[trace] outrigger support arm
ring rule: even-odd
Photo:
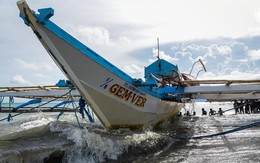
[[[36,104],[41,102],[41,99],[33,99],[29,101],[14,108],[13,111],[17,111],[17,110],[32,104]]]

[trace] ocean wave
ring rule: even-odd
[[[128,129],[107,130],[99,123],[92,124],[80,119],[79,125],[76,119],[74,113],[67,113],[62,116],[60,120],[56,120],[57,113],[36,113],[32,114],[26,114],[20,117],[15,118],[13,122],[5,122],[0,125],[0,162],[58,162],[66,162],[70,163],[79,162],[124,162],[143,161],[149,162],[153,161],[162,162],[174,161],[180,162],[191,161],[196,162],[196,160],[205,161],[206,157],[200,157],[199,151],[209,150],[204,154],[208,155],[213,154],[212,161],[219,161],[228,160],[224,154],[217,154],[218,151],[232,151],[226,154],[231,155],[233,150],[240,148],[238,158],[247,157],[251,158],[248,153],[244,149],[248,151],[253,150],[254,154],[260,148],[254,145],[259,141],[259,126],[254,128],[224,136],[199,140],[180,140],[172,139],[172,136],[188,137],[212,134],[232,129],[233,128],[260,120],[260,114],[250,115],[241,115],[208,116],[182,117],[176,118],[154,128],[149,129],[132,131]],[[233,161],[240,159],[232,158]]]

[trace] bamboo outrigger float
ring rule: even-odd
[[[160,58],[145,69],[145,81],[134,79],[103,58],[98,54],[71,36],[51,21],[48,19],[55,14],[52,8],[39,9],[37,13],[30,9],[25,0],[19,0],[17,4],[20,11],[20,15],[23,19],[25,24],[31,28],[43,46],[57,65],[87,102],[105,127],[110,129],[123,127],[132,128],[136,128],[148,125],[154,125],[178,114],[179,111],[187,100],[193,99],[200,93],[212,93],[220,92],[220,88],[213,87],[208,91],[202,91],[207,87],[202,88],[198,84],[225,84],[229,88],[229,92],[235,93],[248,91],[250,85],[243,91],[240,90],[244,88],[239,86],[234,89],[230,85],[233,83],[242,83],[233,81],[204,81],[195,80],[191,76],[180,73],[177,66],[170,63]],[[260,92],[259,81],[253,83],[259,86],[251,85],[256,92]],[[221,92],[225,92],[225,88],[221,88]]]

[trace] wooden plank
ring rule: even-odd
[[[0,89],[0,92],[4,92],[8,91],[8,89]]]
[[[236,99],[244,99],[242,100],[251,99],[260,99],[260,94],[193,94],[192,97],[194,99],[199,99],[216,100],[220,100],[224,101],[222,100],[230,101]]]
[[[49,91],[56,90],[68,90],[71,88],[67,87],[58,87],[54,85],[49,85],[51,86],[36,86],[20,87],[0,87],[0,92],[12,91],[16,92],[29,91],[36,91],[45,90]]]
[[[47,85],[45,86],[27,86],[13,87],[0,87],[0,89],[6,89],[11,88],[9,89],[14,88],[21,89],[25,89],[30,88],[28,89],[38,88],[38,89],[42,87],[49,87],[60,88],[60,87],[55,86],[57,85]]]
[[[223,85],[225,86],[188,86],[184,88],[184,93],[215,93],[213,94],[220,93],[239,93],[237,92],[244,93],[249,93],[255,91],[260,91],[260,85],[235,85],[229,86]]]
[[[181,81],[182,84],[185,85],[203,84],[226,84],[228,86],[232,84],[260,84],[260,80],[189,80],[189,81],[187,80],[185,81]]]
[[[34,97],[32,98],[41,97],[56,97],[61,96],[67,93],[69,91],[67,90],[56,90],[48,91],[44,90],[40,90],[38,91],[29,91],[13,92],[14,91],[10,92],[11,91],[7,92],[0,92],[0,96],[11,97],[9,96],[16,97]],[[76,90],[72,90],[71,93],[72,96],[80,96],[80,93]]]

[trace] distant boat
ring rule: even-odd
[[[178,67],[160,58],[150,65],[145,68],[145,82],[141,79],[134,79],[103,58],[95,52],[74,38],[48,19],[55,14],[53,8],[38,9],[39,14],[30,9],[25,0],[18,0],[17,4],[20,11],[20,15],[23,19],[25,24],[31,27],[37,37],[56,64],[77,89],[87,102],[104,126],[109,129],[126,128],[139,128],[144,126],[157,124],[177,115],[184,104],[186,99],[197,98],[207,98],[211,92],[217,94],[211,99],[220,99],[222,98],[231,99],[236,97],[232,94],[227,97],[223,96],[220,92],[228,91],[228,93],[235,91],[245,93],[241,88],[250,91],[259,89],[259,87],[253,85],[232,87],[229,85],[233,83],[250,82],[254,82],[259,83],[259,81],[202,81],[196,80],[188,74],[183,74],[179,72]],[[206,84],[214,83],[216,84],[226,83],[226,86],[212,87],[203,87],[197,86],[201,83]],[[247,95],[242,98],[257,98],[252,95]],[[187,95],[180,96],[185,93]]]

